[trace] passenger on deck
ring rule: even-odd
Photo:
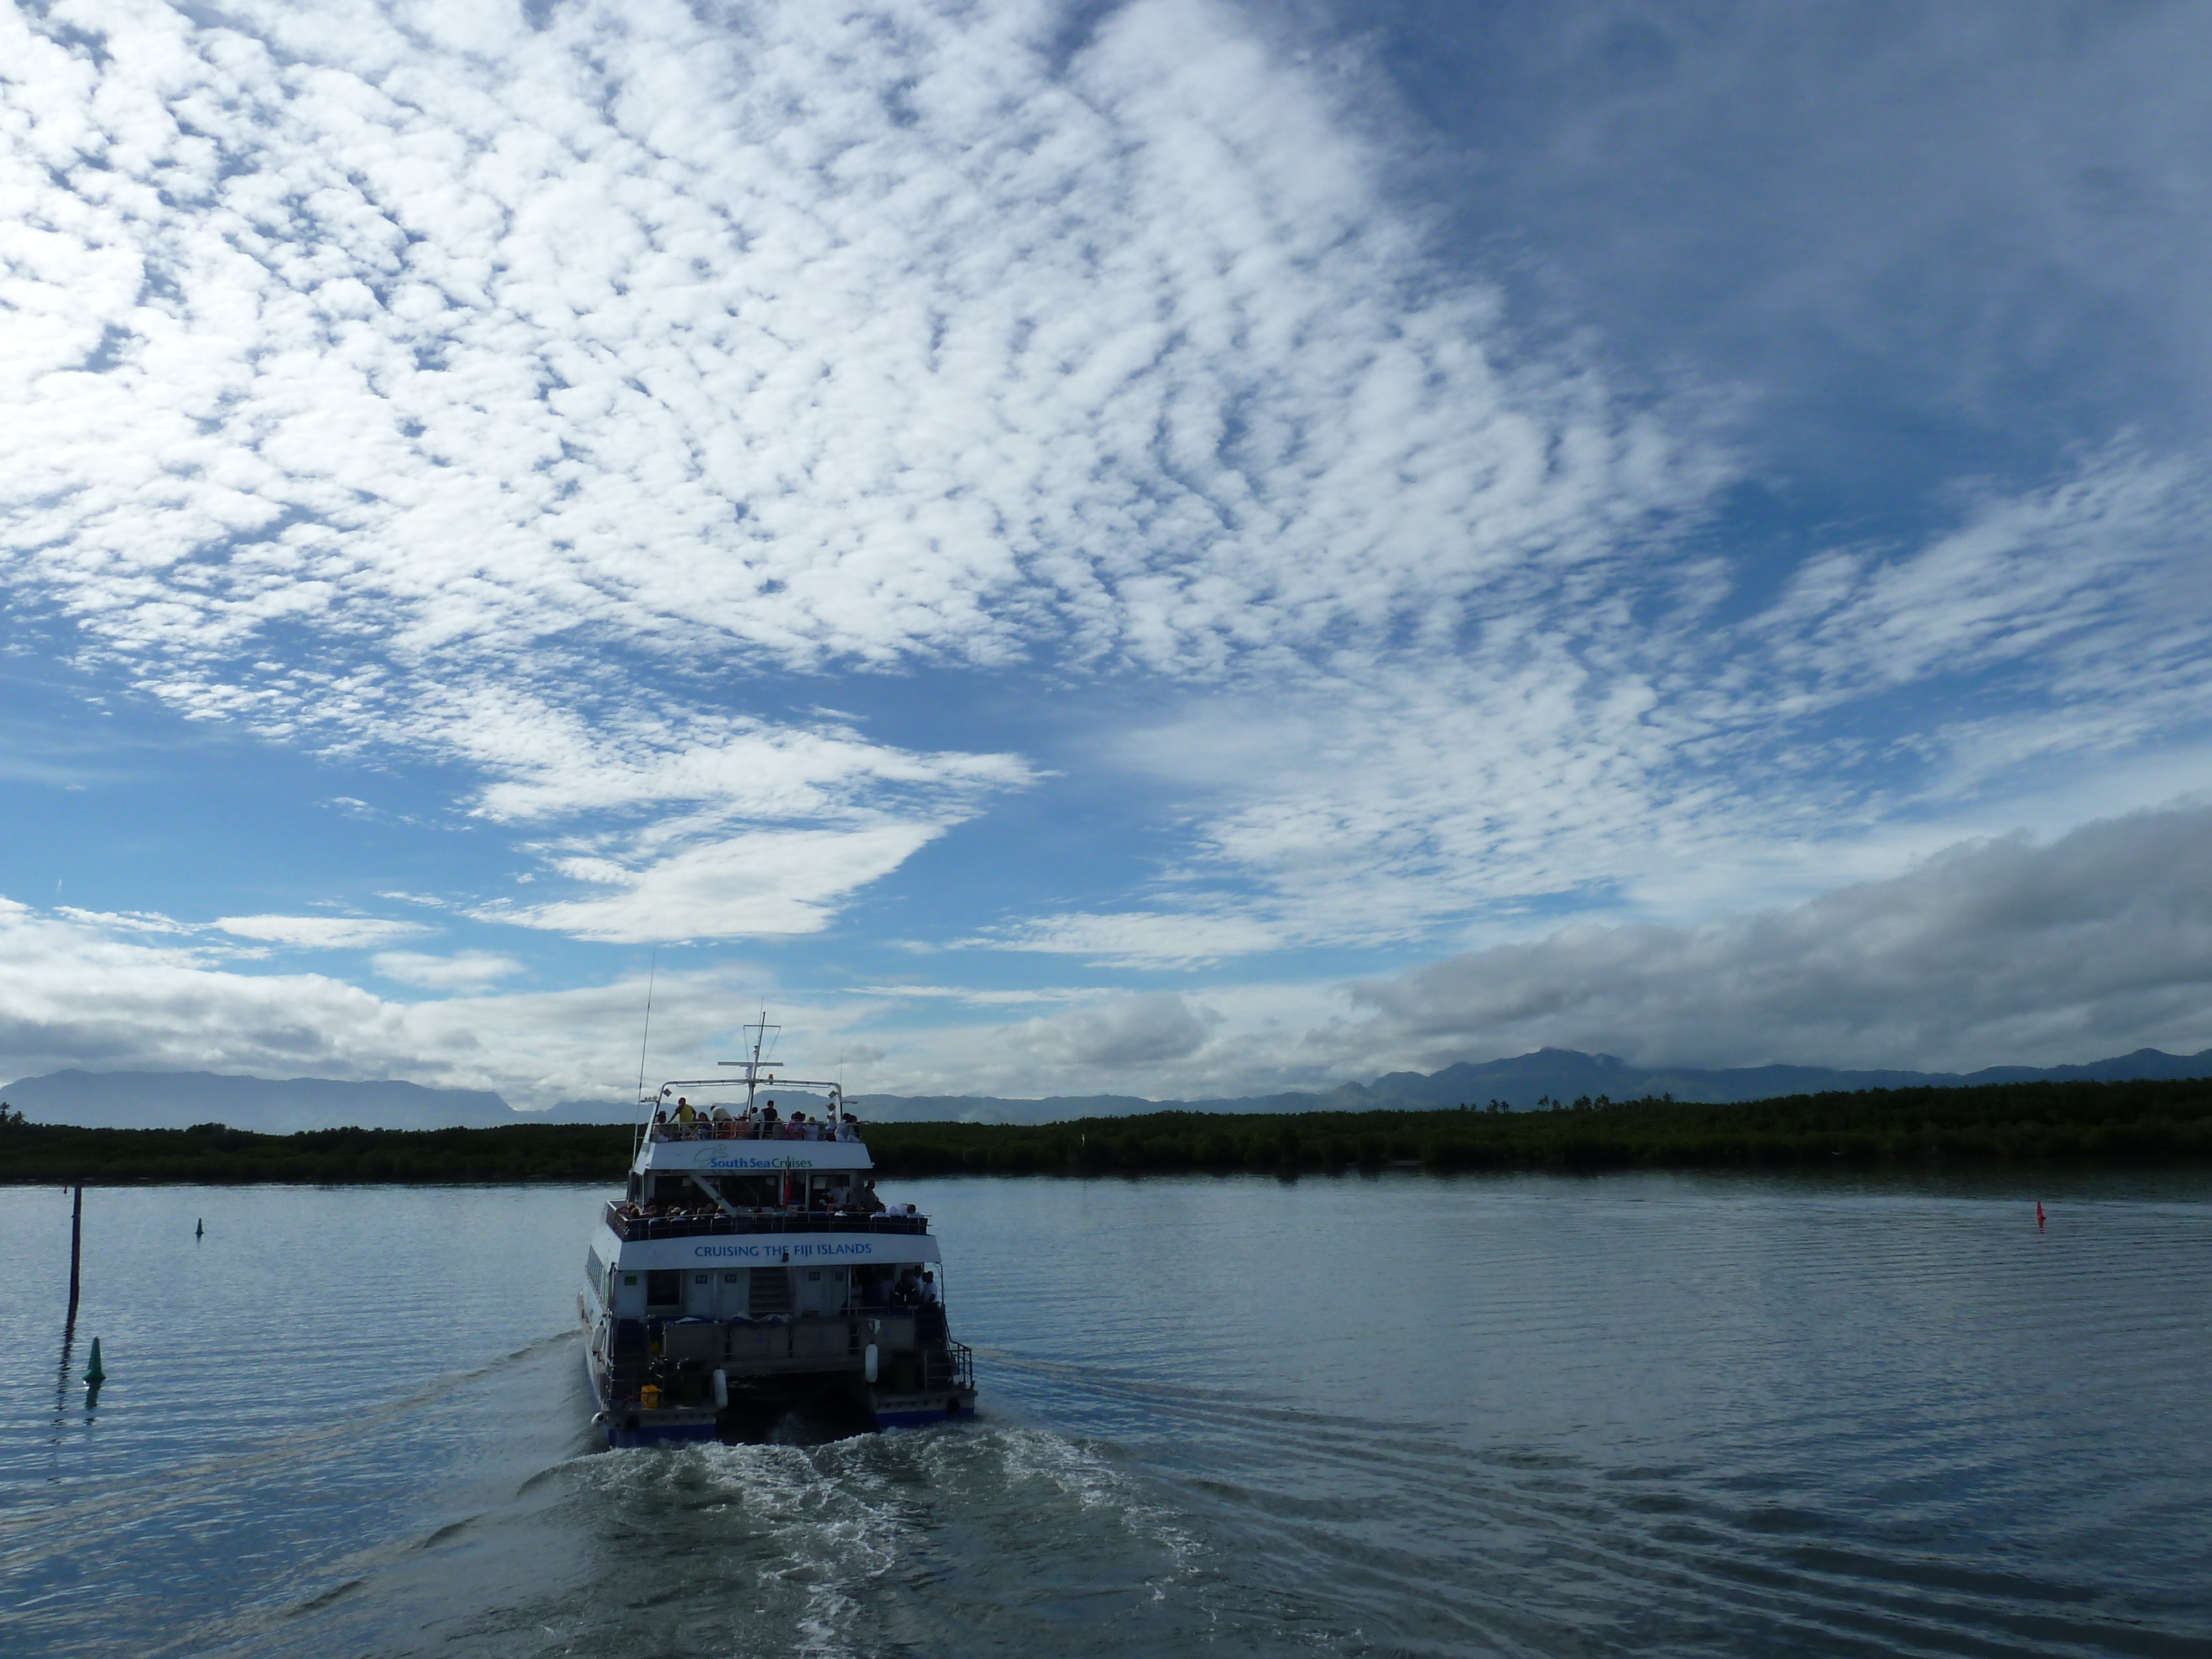
[[[687,1127],[693,1123],[696,1115],[689,1104],[688,1098],[678,1097],[675,1119],[678,1124]]]
[[[933,1307],[939,1304],[939,1295],[932,1271],[925,1269],[921,1274],[918,1291],[921,1304]]]

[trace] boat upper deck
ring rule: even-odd
[[[643,1127],[633,1168],[636,1173],[707,1171],[855,1171],[873,1169],[858,1122],[845,1112],[842,1083],[784,1076],[780,1085],[772,1063],[763,1060],[757,1041],[751,1058],[735,1063],[740,1076],[672,1079],[640,1103],[651,1113]],[[762,1095],[771,1088],[785,1091],[788,1114],[778,1114],[775,1099]]]

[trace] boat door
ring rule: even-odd
[[[719,1273],[714,1270],[686,1270],[683,1313],[688,1317],[714,1318],[717,1310]]]
[[[818,1316],[833,1316],[845,1312],[847,1291],[847,1269],[840,1267],[793,1269],[798,1312]]]

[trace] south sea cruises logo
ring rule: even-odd
[[[813,1159],[796,1157],[770,1158],[742,1155],[725,1158],[718,1157],[708,1159],[708,1168],[720,1170],[811,1170],[814,1166]]]

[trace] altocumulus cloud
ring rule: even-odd
[[[1501,368],[1495,301],[1480,288],[1433,283],[1407,223],[1379,209],[1382,157],[1340,131],[1329,97],[1201,0],[1154,0],[1111,14],[1072,64],[1055,61],[1064,17],[1049,5],[728,8],[563,5],[529,28],[512,6],[238,8],[204,21],[144,0],[88,1],[0,20],[8,86],[8,515],[20,599],[73,622],[91,653],[180,709],[337,748],[388,746],[468,768],[489,817],[571,820],[550,868],[620,891],[506,912],[509,920],[618,939],[666,927],[665,891],[687,895],[693,934],[808,928],[855,885],[1030,775],[1015,757],[894,750],[838,726],[715,716],[684,690],[696,671],[1058,662],[1203,677],[1397,637],[1449,640],[1472,599],[1553,583],[1702,498],[1721,471],[1573,366]],[[765,904],[722,902],[714,845],[741,831],[778,831],[780,886]]]

